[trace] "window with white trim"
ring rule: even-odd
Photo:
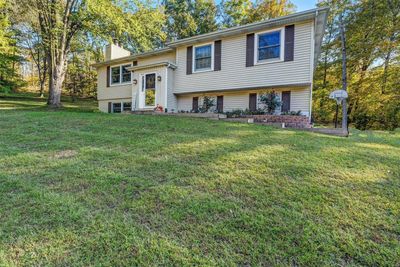
[[[121,113],[123,111],[131,111],[132,109],[132,102],[113,102],[112,105],[112,113]]]
[[[257,37],[257,47],[256,51],[257,55],[257,61],[259,62],[280,60],[282,56],[282,50],[281,52],[282,44],[282,31],[280,30],[276,30],[278,31],[274,31],[258,34]]]
[[[131,64],[127,64],[125,65],[115,66],[110,68],[111,75],[110,76],[111,82],[109,82],[113,85],[117,84],[121,84],[130,83],[131,81],[131,71],[130,71],[126,69],[132,66]]]
[[[112,108],[112,112],[115,113],[121,113],[121,102],[115,102],[114,104],[113,102]]]
[[[194,70],[197,71],[212,70],[212,66],[213,54],[212,50],[213,50],[212,44],[208,44],[206,45],[205,45],[194,47]]]

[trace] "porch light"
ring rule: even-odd
[[[138,82],[137,79],[133,79],[133,83],[135,86]]]
[[[161,81],[162,80],[161,75],[158,75],[157,77],[157,81]]]

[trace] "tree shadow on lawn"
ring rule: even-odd
[[[375,264],[380,257],[389,262],[384,253],[395,255],[387,243],[395,240],[384,235],[380,248],[373,244],[369,235],[361,235],[360,242],[372,253],[370,257],[359,249],[353,240],[368,223],[364,216],[371,211],[380,216],[385,212],[385,206],[368,207],[359,201],[366,199],[362,194],[371,195],[369,190],[373,187],[375,195],[387,191],[386,187],[376,191],[375,180],[369,179],[370,186],[365,186],[360,178],[363,172],[376,162],[374,155],[366,150],[349,152],[342,158],[335,150],[328,155],[329,147],[336,149],[343,139],[321,136],[315,137],[312,133],[289,132],[245,125],[208,123],[201,120],[166,126],[174,120],[160,122],[151,118],[139,129],[133,129],[137,118],[127,120],[133,124],[121,127],[122,137],[114,135],[115,127],[103,121],[98,127],[109,125],[102,138],[96,134],[86,142],[88,130],[95,130],[94,125],[84,125],[60,146],[38,147],[38,156],[32,159],[16,155],[3,160],[14,162],[2,180],[6,183],[11,181],[25,187],[19,190],[47,195],[30,204],[32,195],[12,192],[17,187],[12,184],[3,187],[20,200],[8,202],[4,215],[7,220],[5,231],[13,229],[14,233],[2,241],[14,246],[15,238],[29,242],[32,238],[39,241],[49,233],[63,232],[62,238],[65,242],[72,235],[70,245],[76,248],[73,252],[86,257],[86,265],[102,251],[100,258],[105,264],[116,257],[138,254],[137,259],[145,261],[144,250],[158,246],[153,244],[170,244],[171,250],[151,255],[149,261],[155,263],[158,256],[176,263],[184,262],[176,253],[184,255],[188,263],[251,264],[313,264],[324,264],[345,262],[356,264]],[[339,182],[332,183],[332,168],[340,167],[343,161],[357,158],[365,161],[363,165],[345,171],[357,173],[357,180],[343,180],[343,176],[335,177]],[[61,149],[78,150],[76,156],[49,161],[48,157]],[[378,160],[389,169],[397,171],[392,156],[379,154]],[[40,164],[41,169],[32,169],[13,175],[13,169],[23,166]],[[50,242],[64,252],[70,249],[59,244],[54,236]],[[197,132],[181,129],[195,122],[199,128]],[[392,224],[394,215],[386,214],[374,227],[388,217]],[[377,183],[387,178],[396,184],[395,178],[383,175]],[[358,216],[350,205],[364,209]],[[98,234],[93,222],[101,224]],[[357,227],[350,224],[353,218],[357,219]],[[132,228],[139,238],[134,238],[130,232]],[[316,139],[325,141],[315,146]],[[27,247],[27,253],[35,249]],[[129,254],[128,248],[135,250]],[[318,162],[322,158],[326,161]]]

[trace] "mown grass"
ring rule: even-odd
[[[368,265],[373,266],[396,266],[400,265],[400,132],[353,132],[349,138],[343,138],[298,131],[273,129],[260,126],[186,118],[105,114],[90,112],[75,112],[73,107],[52,113],[36,101],[0,99],[0,265],[11,266],[15,265],[122,266],[143,265],[186,266],[190,265],[313,266],[333,265],[348,266]]]

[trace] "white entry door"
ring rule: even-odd
[[[150,108],[154,108],[156,105],[156,73],[149,73],[141,75],[141,79],[139,99],[139,108],[143,109]]]

